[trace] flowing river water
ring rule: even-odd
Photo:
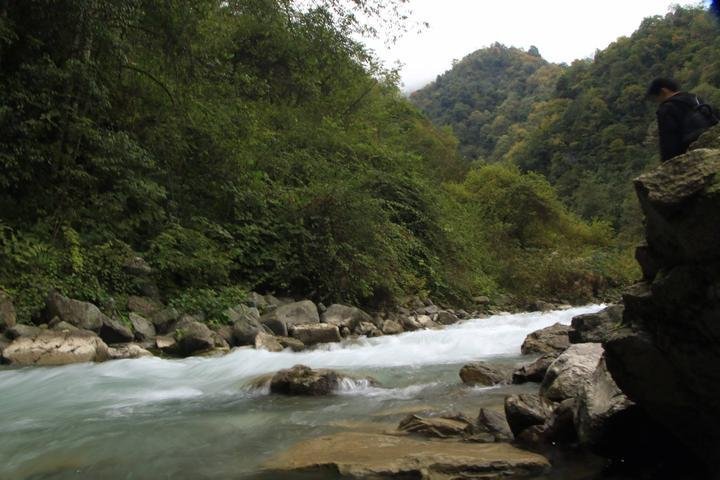
[[[527,333],[560,322],[568,325],[573,316],[600,310],[598,305],[553,312],[498,315],[484,319],[471,320],[439,330],[429,330],[323,346],[313,351],[272,353],[243,348],[221,357],[174,360],[155,358],[45,368],[0,369],[0,480],[79,479],[127,480],[146,479],[245,479],[256,475],[262,463],[300,440],[344,430],[379,431],[391,429],[408,413],[427,411],[464,412],[473,418],[482,406],[499,407],[507,394],[537,390],[537,385],[473,388],[462,385],[457,372],[465,362],[480,360],[515,365],[528,360],[520,357],[520,346]],[[348,382],[336,395],[323,398],[292,398],[273,396],[249,386],[253,378],[301,363],[314,368],[330,368],[356,375],[369,375],[380,381],[382,388]]]

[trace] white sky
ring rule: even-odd
[[[389,48],[380,40],[365,41],[390,67],[399,61],[405,66],[400,70],[405,91],[413,91],[423,86],[451,67],[453,59],[459,59],[476,50],[497,42],[526,49],[533,45],[537,46],[542,56],[549,61],[571,63],[574,59],[591,57],[597,49],[602,49],[621,36],[627,36],[637,29],[644,17],[666,14],[673,4],[700,4],[699,0],[606,0],[602,2],[588,0],[410,0],[416,22],[430,22],[430,27],[419,33],[411,31]]]

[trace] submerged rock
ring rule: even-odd
[[[584,343],[572,345],[550,365],[541,386],[540,394],[549,400],[560,402],[568,398],[575,398],[579,395],[581,390],[591,382],[594,373],[603,354],[603,346],[598,343]]]
[[[273,375],[270,384],[270,389],[271,393],[296,396],[317,396],[328,395],[334,392],[339,386],[341,377],[338,373],[331,370],[314,370],[308,367],[302,365],[298,365],[290,369],[280,371]]]
[[[508,370],[502,367],[484,362],[475,362],[462,367],[459,373],[461,380],[467,385],[476,385],[491,386],[500,384],[509,383],[510,378],[510,374]]]
[[[339,477],[371,480],[403,478],[408,479],[438,479],[495,480],[511,478],[527,478],[547,472],[550,467],[549,461],[540,455],[520,450],[507,444],[492,443],[488,444],[439,441],[406,436],[400,436],[366,433],[342,433],[334,435],[316,438],[297,444],[281,455],[265,464],[264,469],[278,479],[293,473],[302,473],[306,475],[325,475],[329,472]]]
[[[98,336],[90,332],[78,331],[42,331],[36,335],[18,338],[9,345],[3,352],[3,356],[8,363],[19,366],[36,365],[46,366],[51,365],[62,365],[76,363],[104,361],[108,358],[108,347]]]
[[[526,337],[521,347],[522,354],[539,354],[541,355],[550,354],[560,355],[570,344],[568,334],[571,327],[557,323],[549,327],[533,332]]]
[[[401,421],[398,426],[399,431],[428,437],[441,438],[470,438],[475,432],[475,427],[474,423],[462,414],[458,414],[450,416],[421,416],[414,414],[410,414]]]

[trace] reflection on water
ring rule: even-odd
[[[464,362],[481,359],[515,365],[519,363],[519,346],[527,333],[557,322],[568,323],[573,316],[600,309],[596,306],[544,314],[507,315],[466,322],[443,330],[415,332],[329,346],[314,351],[274,353],[242,349],[220,358],[196,358],[172,361],[153,358],[51,368],[0,369],[0,479],[202,479],[249,478],[266,459],[301,439],[344,430],[385,430],[393,428],[405,414],[430,410],[459,411],[473,417],[482,406],[500,406],[507,393],[533,390],[533,386],[508,386],[493,388],[468,388],[459,383],[458,370]],[[334,368],[360,376],[371,375],[383,386],[377,387],[364,382],[348,383],[332,398],[289,398],[272,396],[249,386],[255,377],[300,363],[313,367]]]

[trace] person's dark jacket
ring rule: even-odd
[[[690,144],[682,138],[689,132],[684,132],[684,120],[687,115],[691,113],[694,107],[697,103],[697,96],[693,94],[684,92],[680,92],[661,103],[657,111],[657,115],[660,145],[661,160],[665,161],[687,152]]]

